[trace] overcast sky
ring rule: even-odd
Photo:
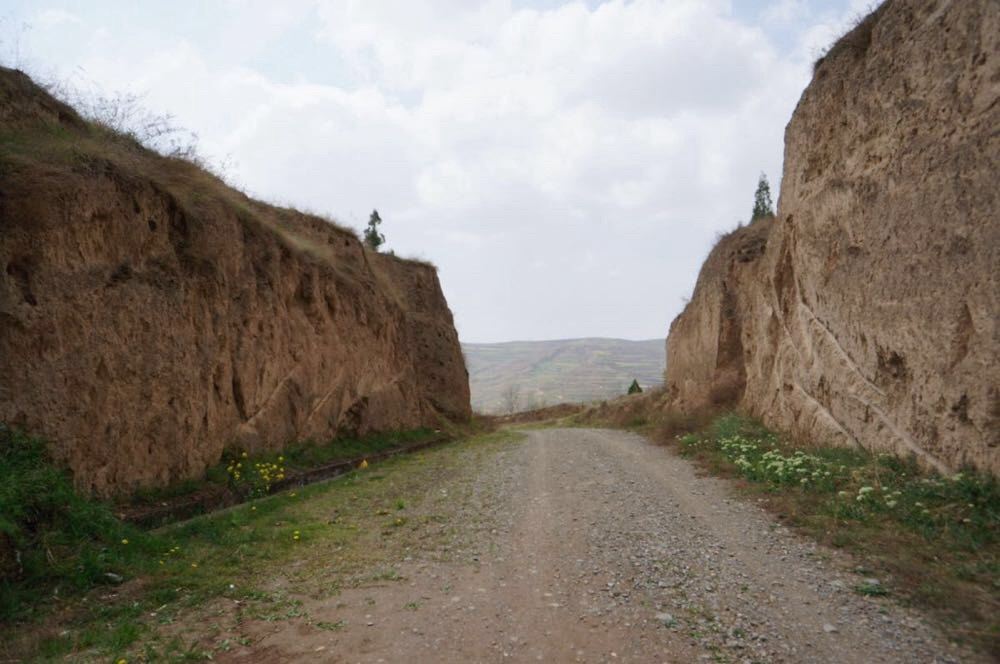
[[[0,11],[1,60],[47,79],[65,79],[82,88],[143,93],[149,109],[170,114],[200,137],[201,150],[214,160],[229,159],[228,178],[255,197],[320,212],[359,230],[378,207],[389,249],[435,262],[462,339],[475,342],[607,335],[634,339],[662,337],[693,287],[697,271],[717,234],[748,218],[759,172],[767,172],[777,195],[783,148],[782,133],[818,54],[872,0],[659,0],[562,2],[554,0],[219,0],[215,2],[13,1]]]

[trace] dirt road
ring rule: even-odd
[[[529,432],[526,439],[500,448],[462,478],[430,488],[433,495],[445,497],[464,481],[468,500],[456,500],[468,544],[442,560],[431,552],[412,552],[402,560],[390,580],[376,580],[306,604],[311,623],[291,621],[254,626],[254,648],[224,657],[232,661],[438,662],[546,661],[551,662],[947,662],[968,660],[916,615],[885,598],[859,596],[853,589],[864,580],[848,558],[793,535],[759,507],[733,497],[724,481],[698,476],[689,463],[635,435],[614,431],[579,429],[548,429]]]

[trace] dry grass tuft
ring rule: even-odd
[[[872,42],[874,28],[885,8],[886,2],[877,6],[872,6],[868,12],[857,16],[845,34],[836,40],[830,47],[825,50],[815,62],[813,68],[814,73],[818,71],[823,64],[846,54],[850,54],[855,58],[863,57],[867,52]]]

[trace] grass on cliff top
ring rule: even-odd
[[[339,269],[345,266],[332,258],[325,242],[319,242],[311,231],[312,222],[320,221],[330,233],[342,233],[357,239],[357,233],[329,218],[320,218],[255,200],[226,183],[219,175],[208,170],[202,162],[177,156],[165,156],[145,147],[131,136],[117,133],[97,122],[87,121],[83,130],[56,124],[46,124],[24,128],[0,128],[0,168],[10,183],[29,190],[41,178],[54,187],[78,187],[80,177],[110,177],[129,181],[140,178],[153,183],[174,200],[189,219],[202,219],[229,213],[272,234],[288,249],[309,255]]]
[[[78,176],[109,177],[129,181],[142,177],[170,195],[190,219],[216,216],[223,210],[274,235],[285,247],[320,260],[336,270],[352,271],[352,266],[336,258],[329,246],[336,235],[361,241],[357,230],[342,224],[330,215],[252,199],[226,179],[226,165],[214,163],[199,153],[195,135],[174,124],[173,118],[142,107],[138,97],[126,94],[92,97],[60,82],[41,87],[24,74],[0,67],[0,93],[6,93],[11,122],[0,128],[0,171],[12,184],[22,179],[28,189],[42,180],[50,187],[69,186]],[[58,120],[32,115],[30,97],[52,110],[62,107]],[[391,253],[381,254],[390,260],[435,267],[422,257],[403,258]]]
[[[29,448],[30,453],[5,454],[0,480],[4,486],[26,472],[36,478],[3,495],[4,516],[13,505],[17,514],[35,513],[35,519],[21,517],[21,551],[31,544],[41,572],[3,580],[4,605],[13,610],[0,617],[0,660],[147,661],[207,660],[230,647],[253,645],[238,633],[243,621],[309,619],[302,599],[338,594],[340,588],[369,580],[398,578],[390,565],[417,550],[436,556],[456,534],[448,510],[459,488],[449,484],[466,462],[517,437],[510,433],[485,434],[411,455],[396,457],[336,479],[278,493],[223,511],[144,533],[118,522],[106,506],[80,498],[41,455],[40,442],[6,429],[3,450]],[[59,541],[66,548],[52,549],[59,567],[51,571],[47,551]]]
[[[813,65],[814,74],[819,71],[823,63],[836,58],[843,54],[851,54],[855,57],[860,58],[866,54],[872,42],[874,29],[881,16],[887,8],[887,2],[870,8],[868,12],[857,14],[849,24],[845,32],[822,51]]]
[[[685,424],[697,424],[697,419],[666,417],[660,425],[635,420],[668,444],[713,473],[739,479],[742,490],[763,499],[778,518],[825,544],[857,554],[867,568],[858,571],[880,579],[879,585],[854,589],[865,595],[890,595],[936,613],[951,638],[996,654],[1000,648],[1000,485],[996,477],[964,471],[948,478],[922,469],[916,463],[887,454],[872,454],[862,450],[827,446],[799,446],[746,417],[729,412],[682,433]]]

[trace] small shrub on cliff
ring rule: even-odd
[[[627,394],[631,395],[634,394],[642,393],[643,391],[641,387],[638,383],[637,379],[634,379],[628,389]]]
[[[43,441],[0,424],[0,621],[10,621],[28,617],[37,603],[51,595],[64,596],[100,584],[118,583],[135,562],[146,557],[156,544],[151,537],[120,521],[105,504],[82,496],[75,491],[67,473],[54,465],[48,455]]]

